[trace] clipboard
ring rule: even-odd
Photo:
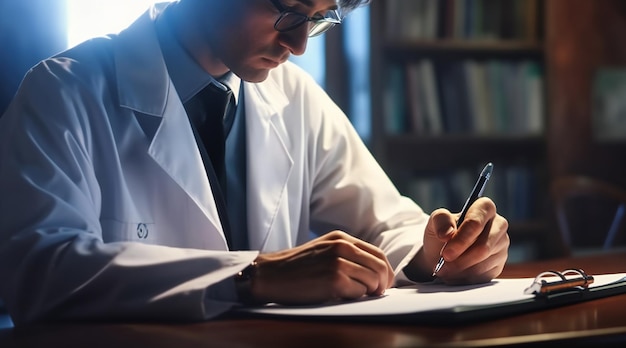
[[[568,269],[563,271],[546,271],[537,275],[529,286],[524,290],[524,294],[535,296],[522,300],[488,306],[461,306],[447,310],[439,311],[430,314],[424,313],[420,314],[420,319],[425,319],[432,314],[436,321],[443,324],[451,322],[457,324],[494,319],[554,308],[626,293],[626,273],[618,280],[594,287],[590,286],[594,283],[595,277],[586,274],[582,269]]]
[[[580,269],[569,269],[561,272],[553,271],[542,272],[534,278],[496,279],[490,283],[470,286],[450,286],[424,283],[409,287],[389,289],[386,295],[379,298],[365,298],[354,301],[332,303],[315,306],[283,306],[270,304],[265,306],[239,308],[231,315],[258,318],[268,317],[278,319],[325,321],[433,325],[460,325],[490,320],[568,305],[626,293],[626,273],[621,273],[593,276],[588,275]],[[455,298],[462,298],[449,305],[443,303],[439,306],[428,302],[438,299],[445,302]],[[422,299],[426,306],[411,308],[411,301],[419,303]],[[513,293],[502,296],[502,291],[509,291]],[[502,297],[493,299],[494,293]],[[447,293],[438,294],[439,290]]]

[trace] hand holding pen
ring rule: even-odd
[[[469,208],[478,198],[482,196],[485,187],[492,173],[493,169],[493,163],[488,163],[483,169],[480,174],[478,179],[475,184],[472,191],[466,201],[462,209],[458,220],[456,224],[458,228],[462,223]],[[436,276],[436,275],[445,263],[443,256],[441,256],[438,262],[435,266],[433,271],[432,276]],[[442,249],[446,246],[447,242],[445,243]]]

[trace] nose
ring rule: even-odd
[[[305,24],[287,32],[280,33],[279,37],[279,41],[281,45],[289,50],[291,54],[298,56],[304,54],[307,44],[308,40],[309,26]]]

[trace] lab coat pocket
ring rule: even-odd
[[[156,232],[156,224],[148,221],[136,221],[130,222],[126,221],[106,220],[101,221],[102,227],[102,238],[104,242],[136,241],[148,243],[155,241],[158,234]]]

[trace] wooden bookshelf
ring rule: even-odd
[[[418,57],[440,59],[456,59],[460,56],[464,58],[481,59],[489,58],[494,59],[538,59],[542,57],[544,52],[542,43],[537,41],[501,40],[461,40],[457,39],[427,40],[392,39],[390,38],[382,44],[382,49],[385,54],[385,58],[394,61],[409,61],[414,60]]]
[[[626,70],[626,47],[623,43],[626,30],[626,1],[620,0],[549,0],[546,4],[546,11],[549,19],[547,23],[546,62],[550,68],[548,72],[550,101],[548,105],[550,116],[548,131],[548,149],[550,173],[552,177],[575,174],[582,174],[609,182],[626,189],[626,162],[623,157],[626,152],[626,139],[614,141],[600,141],[594,137],[592,130],[593,109],[592,90],[594,74],[603,67],[621,68]]]
[[[525,166],[533,169],[536,177],[532,190],[538,193],[535,203],[537,208],[531,219],[509,219],[512,243],[531,243],[535,251],[533,258],[560,257],[558,232],[548,190],[551,181],[559,176],[577,174],[598,178],[626,188],[626,140],[599,141],[593,135],[593,79],[598,70],[605,67],[626,69],[626,49],[623,43],[623,34],[626,30],[626,3],[622,0],[538,0],[535,9],[538,15],[528,22],[535,22],[536,28],[532,37],[476,39],[447,35],[420,37],[416,35],[389,35],[388,19],[392,18],[396,27],[400,21],[386,10],[399,0],[372,1],[371,8],[372,119],[372,150],[401,190],[405,192],[413,178],[435,176],[461,169],[476,168],[488,161],[496,163],[494,178],[501,175],[499,168],[506,165]],[[450,62],[472,59],[480,61],[497,60],[515,61],[530,60],[542,64],[544,84],[544,128],[540,134],[479,134],[471,131],[452,134],[448,132],[437,134],[417,133],[408,129],[390,132],[388,126],[389,114],[384,95],[388,92],[390,66],[403,66],[422,59]],[[471,0],[464,5],[488,2],[510,5],[515,1]],[[439,5],[458,2],[463,0],[437,0]],[[410,2],[423,0],[403,0]]]
[[[486,163],[490,161],[500,162],[523,161],[528,158],[533,162],[537,159],[545,160],[545,139],[541,136],[511,136],[497,135],[489,136],[457,135],[431,136],[398,135],[385,137],[385,151],[384,156],[389,163],[393,163],[395,168],[417,171],[427,173],[450,169],[452,164],[456,166],[472,166],[478,163]]]

